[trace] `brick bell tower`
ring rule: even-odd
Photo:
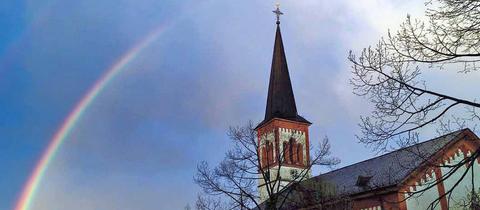
[[[271,183],[267,183],[261,176],[258,187],[260,201],[265,201],[268,196],[267,190],[268,184],[272,185],[280,183],[280,188],[275,187],[275,191],[281,191],[284,186],[293,181],[306,169],[309,164],[309,137],[308,128],[312,124],[297,113],[296,104],[289,75],[286,57],[281,34],[279,16],[283,14],[277,4],[277,8],[274,12],[277,16],[277,26],[269,84],[265,115],[264,119],[255,129],[257,133],[261,166],[267,178],[268,176]],[[310,171],[307,171],[307,177],[311,176]]]

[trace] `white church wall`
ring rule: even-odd
[[[281,164],[279,173],[279,166],[274,166],[268,171],[273,182],[278,173],[281,178],[280,186],[279,191],[280,191],[293,180],[295,180],[297,176],[302,175],[306,173],[305,179],[311,178],[311,170],[304,171],[304,169],[290,166],[283,165]],[[278,128],[279,138],[279,151],[283,151],[283,143],[288,142],[292,137],[298,143],[302,144],[303,154],[303,160],[305,165],[307,162],[307,154],[306,137],[306,133],[304,132],[291,129],[282,128]],[[259,189],[260,201],[264,201],[268,197],[268,193],[265,185],[265,181],[260,174],[259,185]],[[272,131],[262,136],[260,140],[260,145],[265,145],[269,141],[274,142],[275,138],[274,132]],[[274,151],[276,151],[276,144],[273,144],[274,148]],[[274,153],[274,158],[277,159],[277,154]]]
[[[280,172],[279,177],[280,177],[282,181],[280,181],[280,186],[277,191],[280,191],[286,186],[293,180],[295,179],[295,175],[291,172],[294,171],[298,171],[298,173],[300,173],[299,169],[294,167],[285,166],[281,166],[280,168]],[[263,177],[260,177],[259,184],[259,190],[260,200],[263,201],[267,198],[268,198],[268,193],[265,184],[265,180],[263,180]],[[271,186],[273,186],[273,184],[277,185],[278,183],[273,183],[278,174],[279,169],[278,166],[274,166],[276,167],[273,167],[269,170],[271,179],[272,179]],[[304,178],[306,179],[310,178],[310,171],[305,171],[302,173],[307,173],[307,177]]]
[[[472,176],[471,172],[473,169],[475,179],[473,180],[478,192],[478,190],[480,183],[480,166],[476,160],[473,166],[466,174],[462,180],[462,176],[468,169],[467,165],[463,166],[456,171],[451,177],[444,181],[445,191],[449,190],[460,180],[461,180],[457,187],[453,191],[450,199],[448,204],[450,208],[455,209],[461,208],[461,204],[468,199],[468,196],[471,191],[472,187],[471,180],[472,182]],[[457,164],[465,158],[462,151],[458,150],[455,155],[449,158],[450,160],[443,163],[447,166]],[[441,167],[442,174],[447,174],[450,168],[446,167]],[[467,155],[471,154],[470,150]]]
[[[305,132],[293,130],[291,129],[279,128],[280,142],[280,146],[279,144],[280,150],[281,151],[283,151],[283,142],[288,142],[291,138],[295,139],[296,142],[302,144],[303,146],[303,158],[304,164],[305,164],[307,160],[306,149],[307,149],[306,144],[306,137]]]
[[[453,191],[450,199],[448,203],[449,209],[463,209],[461,205],[467,200],[472,188],[471,181],[472,180],[471,169],[474,173],[474,181],[477,192],[480,186],[480,166],[477,160],[462,180],[460,179],[467,169],[467,165],[461,167],[447,179],[443,183],[446,192],[449,190],[460,180],[461,180],[457,187]],[[429,206],[432,202],[440,196],[437,185],[418,195],[412,197],[406,200],[407,210],[421,210],[430,209]],[[452,169],[447,167],[457,164],[465,158],[464,153],[459,149],[455,154],[448,158],[450,159],[444,162],[444,167],[440,167],[441,175],[445,175]],[[427,176],[426,180],[421,179],[420,183],[416,183],[416,188],[411,187],[409,192],[418,192],[430,186],[435,177],[435,173],[431,172],[431,177]],[[433,209],[441,209],[440,203]],[[470,150],[467,155],[471,154]]]
[[[421,210],[432,209],[428,207],[438,196],[439,195],[438,188],[435,186],[427,190],[424,189],[426,189],[434,183],[436,178],[434,173],[433,171],[428,175],[427,174],[426,179],[422,179],[414,185],[416,186],[414,187],[410,187],[410,191],[411,193],[418,192],[424,190],[426,190],[422,193],[418,194],[413,194],[411,195],[413,196],[406,200],[407,209],[410,210]],[[433,209],[437,210],[441,210],[440,205],[438,205]],[[407,193],[406,197],[410,196]]]
[[[262,135],[260,138],[260,145],[258,146],[265,146],[268,141],[269,141],[273,143],[275,138],[274,132],[273,131]]]

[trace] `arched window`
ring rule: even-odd
[[[290,163],[294,163],[295,162],[294,157],[294,150],[295,140],[292,138],[290,138],[289,142],[288,151],[288,155],[289,153],[288,157],[290,161]],[[295,152],[296,154],[296,151]]]
[[[283,147],[284,155],[283,153],[284,158],[284,162],[286,163],[290,163],[290,157],[289,153],[290,155],[289,150],[290,150],[289,148],[289,144],[287,142],[283,142]]]
[[[298,152],[297,150],[298,148],[298,143],[296,143],[294,142],[292,146],[292,157],[293,161],[292,159],[293,164],[298,164],[298,154],[297,156]]]
[[[303,146],[302,144],[298,144],[297,150],[298,160],[299,165],[303,166],[304,165],[303,154]]]
[[[267,148],[263,147],[261,149],[261,163],[264,168],[267,164],[266,159],[267,161],[267,156],[266,149]]]
[[[273,144],[269,141],[267,144],[267,154],[269,165],[273,164],[274,160],[273,154],[274,152],[273,148]]]

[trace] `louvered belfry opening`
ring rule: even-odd
[[[287,142],[283,142],[284,160],[286,164],[291,165],[301,166],[305,166],[304,156],[304,152],[302,144],[297,142],[296,141],[296,140],[292,138]]]

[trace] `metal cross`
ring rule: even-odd
[[[280,11],[280,5],[278,2],[276,5],[276,10],[272,11],[272,12],[276,14],[277,20],[277,24],[281,23],[280,22],[280,16],[284,14],[284,13]]]

